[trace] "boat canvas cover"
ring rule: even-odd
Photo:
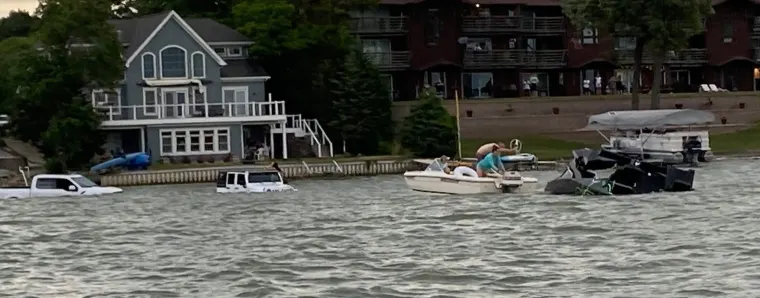
[[[625,130],[654,129],[672,126],[702,125],[714,122],[715,116],[711,112],[698,110],[684,109],[670,109],[666,110],[621,111],[613,111],[592,116],[589,118],[587,126],[580,130]]]

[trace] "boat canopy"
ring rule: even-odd
[[[444,172],[444,168],[448,166],[440,159],[442,158],[436,158],[429,164],[425,170],[426,171],[440,172]]]
[[[714,122],[715,116],[711,112],[698,110],[686,109],[668,109],[666,110],[617,111],[612,111],[596,115],[589,117],[588,124],[583,130],[631,130],[664,128],[670,126],[679,126],[702,125]]]

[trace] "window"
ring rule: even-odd
[[[731,43],[733,40],[733,24],[730,22],[725,22],[723,28],[723,42],[726,43]]]
[[[428,9],[425,22],[425,26],[424,30],[426,41],[428,45],[433,45],[437,44],[440,36],[441,24],[439,17],[439,13],[437,9]]]
[[[247,97],[248,91],[247,87],[241,87],[222,87],[223,95],[223,101],[225,112],[225,116],[248,116],[248,99]]]
[[[157,88],[143,88],[143,115],[157,115]]]
[[[238,57],[243,55],[242,47],[233,47],[228,49],[228,56],[233,57]]]
[[[597,44],[598,42],[598,30],[595,28],[584,28],[582,31],[582,44]]]
[[[144,53],[142,57],[142,73],[143,79],[155,79],[156,77],[156,72],[155,55],[151,53]]]
[[[222,57],[226,56],[226,48],[220,47],[216,48],[214,48],[215,53],[220,56]]]
[[[614,41],[615,49],[620,50],[634,50],[636,45],[636,38],[634,37],[616,37]]]
[[[251,183],[264,183],[271,182],[269,183],[277,182],[281,182],[279,174],[276,172],[249,172],[248,177],[248,182]]]
[[[192,55],[192,77],[195,78],[204,78],[205,76],[205,56],[203,53],[199,52],[194,52]]]
[[[92,102],[94,107],[109,111],[111,113],[114,115],[121,115],[120,97],[120,93],[121,93],[119,89],[113,90],[98,90],[92,90]]]
[[[362,47],[366,57],[372,62],[378,65],[386,65],[391,63],[391,45],[389,40],[375,39],[367,39],[362,41]]]
[[[446,85],[446,77],[444,72],[425,72],[425,88],[430,87],[434,88],[436,92],[436,96],[443,98],[446,98],[447,94]]]
[[[492,43],[491,39],[485,38],[471,38],[473,39],[468,39],[467,45],[467,49],[469,50],[478,51],[490,51],[492,48]]]
[[[183,129],[161,130],[161,155],[182,155],[208,153],[226,153],[230,151],[229,140],[229,130],[226,128],[208,128],[204,129]]]
[[[246,178],[245,174],[239,173],[237,176],[236,181],[238,185],[245,186],[246,184]]]
[[[69,179],[59,178],[39,178],[36,183],[36,189],[53,190],[62,190],[69,191],[69,186],[73,186],[73,183]]]
[[[186,56],[186,51],[180,47],[174,46],[170,46],[163,49],[160,54],[161,62],[161,74],[162,78],[182,78],[187,77]]]
[[[489,98],[493,96],[493,74],[489,72],[487,73],[467,73],[463,74],[463,92],[465,98]]]

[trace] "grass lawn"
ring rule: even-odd
[[[524,136],[516,138],[523,142],[522,152],[535,154],[539,160],[551,160],[566,159],[572,156],[572,150],[574,150],[586,147],[595,148],[600,144],[587,144],[580,142],[574,142],[556,139],[540,136]],[[500,140],[465,139],[464,139],[462,141],[462,153],[464,157],[473,157],[478,148],[484,144]],[[508,145],[509,140],[503,140],[504,143]]]
[[[730,154],[753,153],[760,152],[760,123],[756,123],[755,125],[747,129],[730,133],[710,135],[710,146],[715,154]]]

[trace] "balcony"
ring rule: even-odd
[[[174,124],[213,124],[250,122],[273,123],[286,121],[285,101],[269,101],[267,102],[233,103],[215,103],[147,105],[121,106],[99,106],[94,108],[102,115],[102,126],[106,128],[115,128],[127,126]]]
[[[561,68],[566,66],[566,50],[540,50],[536,51],[516,50],[492,50],[490,51],[466,51],[463,62],[465,68],[472,69],[514,68],[518,67],[536,69],[546,69]]]
[[[365,52],[366,57],[371,61],[377,65],[378,69],[387,71],[392,70],[402,70],[408,68],[410,65],[410,59],[411,57],[409,51],[391,51],[387,52]]]
[[[753,51],[753,58],[756,62],[760,62],[760,48],[754,48]]]
[[[507,16],[493,16],[489,17],[463,17],[462,31],[465,33],[522,33],[534,35],[557,35],[565,33],[565,22],[564,17],[529,17]]]
[[[691,66],[699,66],[707,63],[707,49],[685,49],[678,51],[671,51],[666,59],[663,63],[675,66],[680,66],[684,67]],[[634,62],[634,50],[622,49],[617,50],[617,63],[620,65],[632,65]],[[653,58],[651,54],[645,51],[642,58],[642,64],[653,64]]]
[[[358,34],[369,35],[404,35],[407,31],[406,27],[407,17],[402,16],[394,17],[368,17],[352,18],[350,25],[351,31]]]
[[[760,38],[760,16],[756,16],[753,20],[752,32],[753,38],[757,39]]]

